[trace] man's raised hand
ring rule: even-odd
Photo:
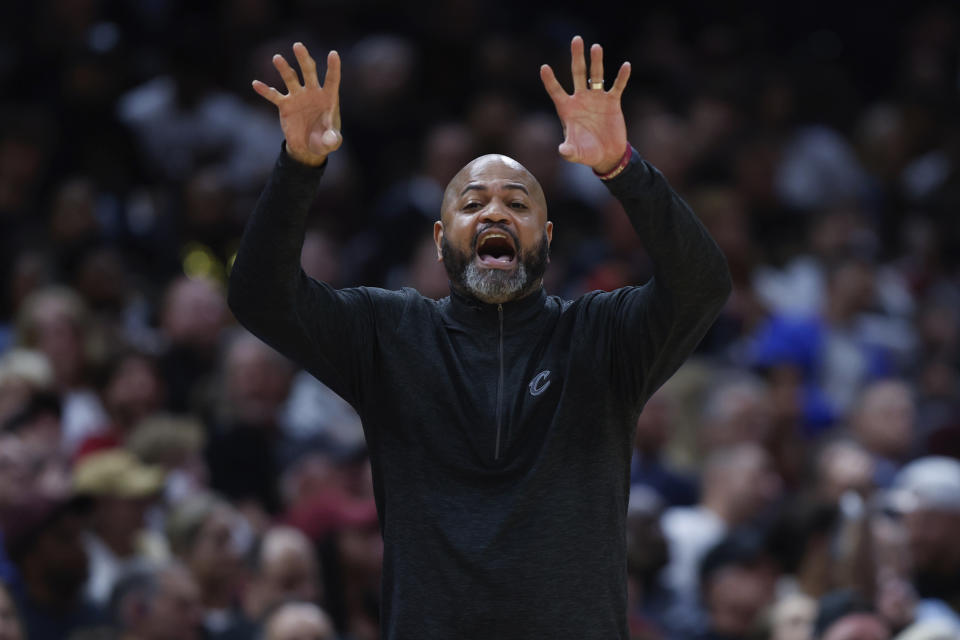
[[[287,153],[299,162],[315,166],[323,163],[329,154],[336,150],[342,143],[339,103],[340,59],[337,51],[330,51],[327,60],[327,69],[322,87],[319,82],[315,62],[304,45],[298,42],[292,46],[305,82],[301,85],[296,72],[279,53],[272,60],[282,78],[288,92],[284,94],[258,80],[252,82],[254,91],[278,107],[281,125],[286,141]]]
[[[559,154],[569,161],[584,164],[603,174],[615,168],[623,157],[627,144],[626,127],[621,107],[620,100],[630,74],[630,63],[625,61],[621,67],[612,86],[608,91],[602,90],[603,74],[603,53],[600,44],[593,44],[590,50],[590,72],[588,77],[583,39],[576,35],[571,41],[572,71],[574,90],[572,96],[565,92],[549,65],[542,65],[540,70],[543,83],[555,106],[562,123],[565,139],[559,146]],[[599,81],[601,88],[591,89],[590,85]]]

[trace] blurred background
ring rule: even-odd
[[[960,638],[960,100],[960,12],[954,3],[645,3],[640,7],[578,2],[269,0],[9,0],[0,7],[0,630],[0,639],[377,638],[381,544],[359,419],[338,396],[234,324],[223,289],[244,224],[281,148],[276,111],[249,88],[253,77],[281,86],[270,57],[301,39],[320,61],[332,47],[343,55],[343,147],[332,156],[311,216],[302,258],[308,274],[336,285],[416,286],[426,296],[443,297],[449,287],[429,237],[444,185],[465,162],[484,152],[510,153],[540,178],[556,228],[546,290],[564,297],[646,281],[651,267],[624,214],[589,170],[559,159],[560,126],[538,78],[539,64],[549,62],[569,88],[569,40],[575,34],[604,45],[609,82],[622,59],[634,66],[623,104],[632,143],[690,203],[727,254],[735,292],[693,359],[650,401],[639,420],[629,513],[630,628],[633,639],[907,640]]]

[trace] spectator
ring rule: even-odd
[[[83,588],[88,576],[88,560],[83,544],[83,521],[88,505],[82,498],[64,496],[56,498],[38,496],[23,507],[5,514],[3,525],[7,550],[18,572],[20,578],[13,591],[14,600],[21,615],[27,637],[33,640],[58,640],[68,637],[71,633],[107,622],[106,612],[85,597]]]
[[[199,640],[203,638],[202,613],[199,589],[188,570],[177,563],[153,568],[141,568],[128,574],[117,583],[111,598],[111,609],[122,638],[134,638],[138,640]]]
[[[654,489],[669,506],[688,506],[695,503],[697,490],[693,479],[672,468],[665,458],[665,448],[670,430],[670,424],[672,416],[672,399],[661,390],[649,399],[637,420],[634,456],[631,467],[631,485],[642,484]]]
[[[110,420],[100,432],[84,440],[79,446],[78,455],[104,448],[121,446],[139,421],[151,414],[160,410],[164,400],[164,389],[157,362],[148,354],[131,350],[117,355],[105,366],[99,390],[102,403]]]
[[[960,549],[956,543],[956,534],[960,529],[960,462],[953,459],[938,457],[924,457],[909,463],[897,474],[893,486],[892,498],[896,507],[904,513],[913,572],[913,583],[920,598],[917,615],[918,619],[943,618],[960,630]]]
[[[216,282],[204,277],[190,279],[185,277],[176,280],[167,287],[161,311],[160,329],[168,344],[159,362],[168,396],[167,408],[176,412],[195,410],[201,405],[201,398],[214,372],[221,331],[227,322],[227,307],[222,289]]]
[[[324,611],[314,604],[307,603],[292,602],[278,606],[266,619],[264,640],[335,640],[336,636],[329,618]]]
[[[771,609],[771,629],[770,640],[813,640],[813,627],[817,605],[816,601],[808,596],[800,594],[794,594],[778,599]]]
[[[204,440],[204,431],[201,423],[189,417],[164,414],[155,414],[140,421],[126,440],[125,447],[145,464],[163,468],[166,473],[164,497],[168,503],[174,504],[195,493],[203,492],[208,486],[209,474],[202,455]]]
[[[703,428],[699,434],[704,454],[708,455],[714,449],[749,442],[761,444],[768,442],[771,438],[773,430],[773,405],[768,386],[761,380],[752,377],[738,376],[731,376],[717,382],[711,389],[703,410]]]
[[[759,538],[754,531],[741,530],[732,534],[709,551],[704,558],[700,570],[700,581],[705,609],[708,615],[708,630],[701,636],[705,640],[744,640],[753,636],[760,627],[762,612],[772,600],[776,569],[763,547]]]
[[[865,627],[872,630],[878,624],[882,626],[882,622],[878,619],[870,605],[861,594],[852,589],[843,588],[834,590],[823,595],[818,602],[817,614],[814,625],[814,637],[819,640],[838,623],[848,618],[852,620],[848,625],[844,625],[841,629],[853,628],[858,629]],[[865,618],[870,620],[864,623]],[[849,637],[844,634],[842,637]]]
[[[836,440],[824,446],[818,454],[816,464],[816,475],[819,486],[816,493],[827,503],[837,504],[844,493],[851,490],[867,497],[875,487],[875,462],[868,451],[860,444],[854,441]]]
[[[53,380],[53,369],[47,357],[38,351],[22,349],[9,349],[0,358],[0,423],[9,428],[8,421],[24,408],[37,393],[52,392]]]
[[[889,630],[879,617],[875,615],[861,613],[848,615],[833,623],[820,637],[824,640],[889,640],[890,636]]]
[[[670,562],[665,570],[664,579],[676,599],[675,608],[688,613],[700,610],[699,588],[700,584],[698,568],[705,555],[728,532],[757,520],[779,495],[780,480],[772,469],[769,455],[756,444],[743,443],[714,451],[705,462],[701,486],[701,501],[693,507],[676,507],[665,511],[662,521],[663,530],[669,545]]]
[[[243,332],[237,334],[229,344],[223,357],[220,395],[211,436],[206,449],[206,458],[213,488],[248,509],[272,514],[279,510],[280,505],[276,487],[284,444],[284,432],[279,422],[285,400],[289,394],[294,368],[290,362],[251,334]]]
[[[871,262],[854,255],[847,255],[832,265],[827,278],[826,299],[822,313],[810,316],[775,315],[757,331],[752,356],[753,364],[769,372],[791,371],[802,381],[804,423],[810,435],[818,433],[850,411],[858,394],[867,383],[889,375],[894,367],[893,354],[887,345],[877,340],[864,327],[863,314],[874,301],[875,267]]]
[[[317,602],[320,594],[319,567],[313,546],[304,534],[298,530],[288,527],[278,526],[270,529],[264,534],[257,554],[245,600],[245,612],[250,620],[262,620],[267,612],[287,600],[307,602]]]
[[[665,638],[663,615],[671,595],[664,589],[660,579],[661,572],[668,562],[668,549],[660,524],[664,501],[651,489],[643,485],[632,485],[628,507],[627,522],[628,619],[631,640],[659,640]]]
[[[62,429],[64,450],[69,454],[89,435],[102,429],[107,421],[105,410],[91,387],[91,373],[100,356],[101,345],[97,344],[97,338],[85,305],[76,293],[65,287],[51,287],[36,292],[24,301],[18,315],[18,341],[25,347],[38,349],[46,355],[53,368],[55,388],[63,395]]]
[[[86,596],[99,606],[106,606],[117,580],[124,574],[149,563],[148,545],[144,540],[144,518],[146,511],[163,486],[163,469],[144,465],[130,453],[121,449],[112,449],[89,454],[79,461],[74,472],[74,489],[92,501],[89,519],[89,529],[83,540],[89,563],[89,577],[86,588]]]
[[[912,392],[905,382],[898,380],[882,380],[873,383],[865,388],[852,414],[851,422],[856,438],[872,456],[875,471],[874,484],[885,489],[890,486],[899,467],[908,459],[918,445],[915,424],[916,410]]]
[[[204,627],[208,633],[215,635],[232,627],[240,617],[239,610],[240,588],[244,574],[242,560],[251,543],[251,531],[246,522],[228,502],[211,494],[196,494],[177,504],[171,512],[166,524],[166,531],[171,549],[176,558],[186,566],[199,588]]]

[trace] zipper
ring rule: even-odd
[[[503,371],[504,373],[503,352],[503,308],[501,303],[497,305],[498,312],[499,330],[498,337],[499,373],[497,393],[496,418],[496,431],[495,454],[494,460],[498,460],[500,455],[500,446],[502,419]]]

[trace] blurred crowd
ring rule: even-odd
[[[224,287],[243,226],[281,148],[275,108],[251,92],[253,77],[280,86],[269,59],[300,39],[319,61],[333,47],[343,56],[343,148],[332,156],[312,213],[301,260],[308,275],[338,285],[412,286],[434,298],[449,291],[429,236],[446,182],[472,157],[490,151],[512,154],[542,181],[556,231],[545,288],[564,297],[646,281],[651,266],[627,219],[590,170],[559,159],[560,126],[536,73],[548,61],[563,80],[573,33],[604,44],[608,70],[629,58],[634,71],[623,101],[631,142],[691,204],[726,254],[735,282],[733,297],[695,355],[647,405],[638,421],[627,534],[630,631],[634,640],[943,640],[960,638],[960,13],[951,3],[776,3],[742,12],[692,0],[650,4],[634,15],[577,2],[230,0],[12,0],[0,14],[0,639],[373,639],[379,637],[378,600],[382,549],[361,425],[349,404],[235,324],[225,303]]]

